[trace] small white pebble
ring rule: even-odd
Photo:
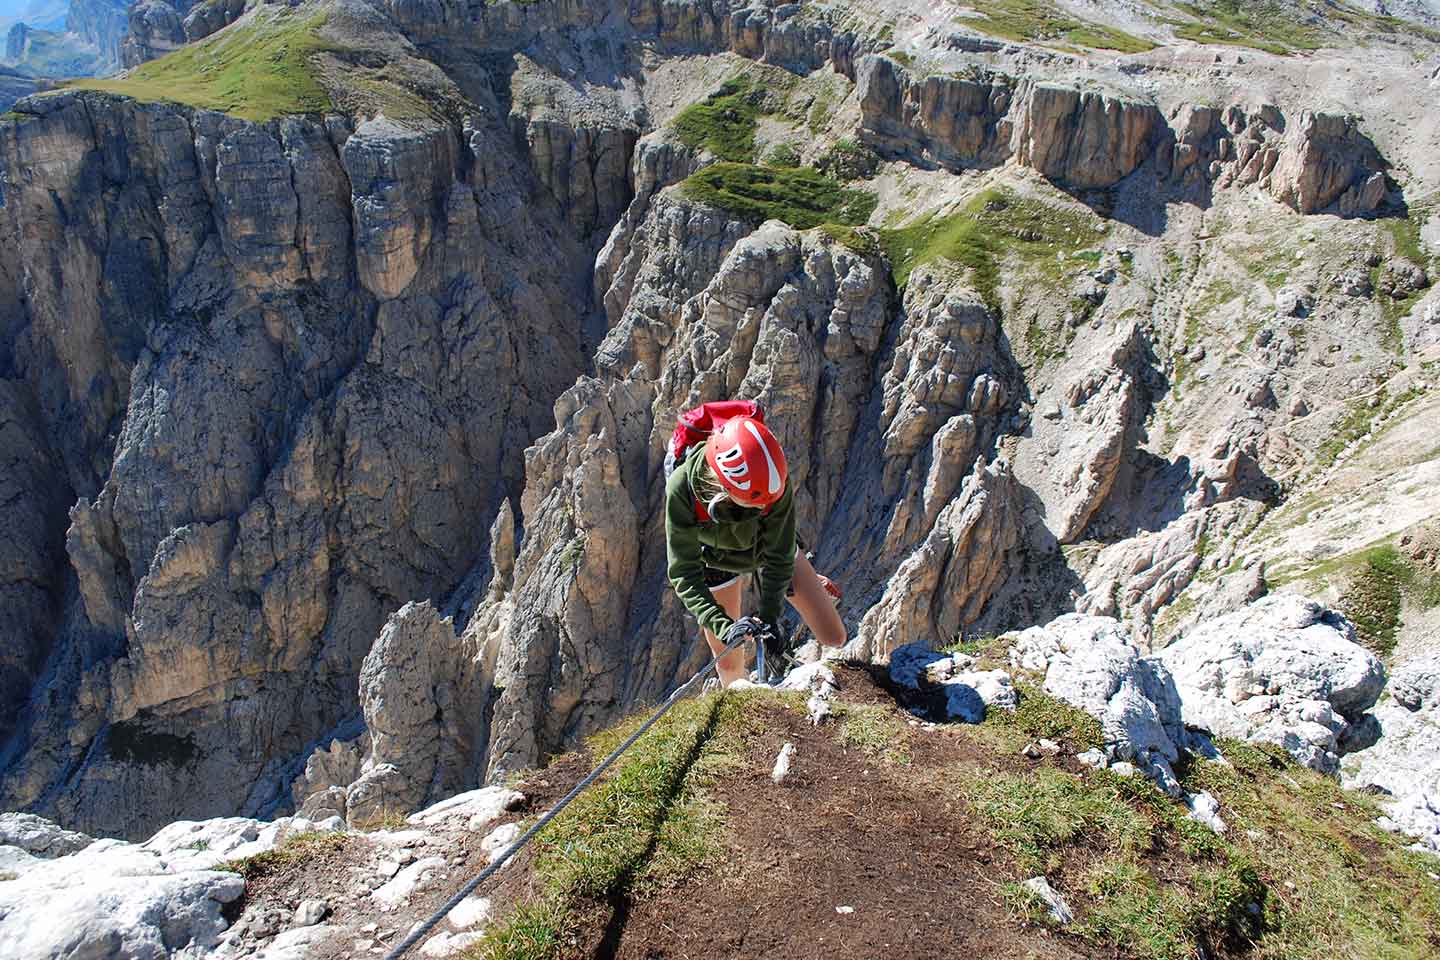
[[[842,905],[835,907],[837,914],[845,915],[854,914],[854,906]]]

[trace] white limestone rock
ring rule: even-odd
[[[438,874],[444,870],[447,864],[443,857],[433,856],[418,859],[401,870],[390,880],[371,893],[371,899],[377,903],[382,910],[394,910],[402,904],[414,893],[425,886]]]
[[[1238,611],[1196,626],[1175,644],[1157,655],[1170,670],[1182,701],[1185,725],[1214,735],[1281,745],[1301,762],[1324,773],[1338,770],[1341,735],[1375,702],[1385,683],[1385,670],[1377,658],[1354,641],[1354,627],[1340,615],[1311,600],[1296,595],[1280,594],[1266,597]]]
[[[1024,881],[1022,885],[1044,904],[1052,920],[1059,924],[1064,925],[1071,923],[1074,918],[1073,912],[1059,892],[1055,890],[1043,876],[1037,876]]]
[[[975,658],[962,654],[948,654],[937,652],[924,643],[911,643],[897,648],[891,655],[889,665],[890,678],[896,683],[914,689],[925,689],[939,685],[945,693],[948,718],[967,723],[981,723],[989,707],[1013,710],[1018,702],[1009,674],[1001,670],[974,670]]]
[[[1107,758],[1132,762],[1173,798],[1182,794],[1172,766],[1189,740],[1181,720],[1181,703],[1168,669],[1153,657],[1143,657],[1130,642],[1128,631],[1113,618],[1068,613],[1044,626],[1033,627],[1014,635],[1010,658],[1016,668],[1044,673],[1044,691],[1100,719],[1105,733]]]
[[[1189,817],[1207,826],[1218,835],[1222,835],[1226,832],[1227,827],[1220,815],[1220,807],[1218,801],[1207,792],[1203,791],[1198,793],[1187,795],[1185,799]]]
[[[190,871],[172,874],[146,871],[157,864],[111,857],[64,857],[86,861],[63,870],[30,869],[13,881],[0,884],[0,956],[19,958],[124,958],[128,960],[190,959],[203,956],[215,947],[228,925],[221,908],[244,894],[244,881],[238,875],[211,871]]]
[[[300,927],[280,933],[263,948],[250,956],[250,960],[309,960],[318,954],[320,948],[341,935],[342,931],[333,925],[319,924],[311,926]]]
[[[458,931],[468,930],[486,921],[490,916],[493,909],[493,904],[489,898],[472,895],[461,901],[448,915],[447,920],[451,927]]]
[[[510,846],[521,833],[521,826],[517,823],[510,823],[496,828],[481,841],[481,848],[487,855],[490,862],[494,861],[504,850]]]
[[[786,742],[782,747],[778,755],[771,773],[772,782],[778,785],[782,783],[789,774],[792,760],[795,750],[794,742]]]
[[[1340,763],[1343,785],[1357,789],[1369,789],[1390,797],[1386,811],[1391,826],[1415,838],[1424,847],[1440,854],[1440,654],[1433,654],[1396,666],[1385,693],[1371,714],[1380,736],[1372,746],[1347,754]]]
[[[437,826],[448,820],[466,820],[471,830],[481,829],[507,811],[515,810],[525,802],[524,794],[504,786],[491,786],[459,794],[432,805],[408,817],[406,822],[415,826]]]
[[[93,838],[85,834],[67,830],[48,820],[32,814],[14,812],[0,813],[0,846],[11,846],[19,848],[36,857],[49,858],[62,856],[80,851],[92,843]]]

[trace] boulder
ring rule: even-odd
[[[84,849],[93,842],[93,838],[81,833],[67,830],[48,820],[32,814],[10,812],[0,814],[0,844],[19,848],[36,857],[47,858],[61,857]]]
[[[83,957],[149,960],[171,957],[199,957],[215,947],[229,923],[222,910],[244,893],[245,881],[235,874],[201,870],[168,871],[163,857],[134,845],[101,840],[81,852],[48,860],[36,860],[18,872],[17,878],[0,884],[0,956],[20,958]]]
[[[1170,795],[1178,798],[1182,793],[1172,767],[1190,740],[1181,721],[1181,702],[1168,668],[1154,657],[1143,657],[1130,642],[1128,630],[1113,618],[1069,613],[1047,624],[1013,634],[1010,657],[1013,667],[1044,673],[1044,692],[1083,710],[1102,721],[1108,761],[1131,761]]]
[[[1386,690],[1371,713],[1380,734],[1372,746],[1345,755],[1341,761],[1341,779],[1346,787],[1374,791],[1387,798],[1386,811],[1390,824],[1410,834],[1432,851],[1440,853],[1440,655],[1432,654],[1395,666]]]
[[[1267,596],[1238,611],[1201,624],[1157,655],[1173,676],[1187,726],[1218,736],[1282,745],[1301,762],[1319,771],[1336,772],[1339,760],[1339,738],[1376,701],[1385,683],[1385,670],[1375,656],[1355,642],[1354,627],[1339,614],[1314,601],[1296,595],[1284,594]]]

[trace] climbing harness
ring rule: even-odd
[[[413,930],[386,956],[385,960],[397,960],[428,934],[485,880],[495,873],[624,753],[680,699],[682,694],[716,668],[721,658],[743,644],[750,638],[755,627],[743,619],[734,623],[726,633],[724,650],[689,680],[673,691],[657,711],[601,763],[495,859],[490,865],[461,888],[427,920]],[[755,633],[757,657],[763,657],[763,639]]]

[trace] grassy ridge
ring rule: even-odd
[[[881,230],[881,244],[892,267],[897,286],[903,289],[917,266],[945,259],[970,269],[976,290],[992,307],[997,305],[1001,262],[1012,255],[1052,276],[1068,254],[1073,258],[1103,238],[1095,217],[999,189],[988,190],[975,197],[957,212],[948,215],[928,214],[901,228]]]
[[[266,7],[247,20],[136,68],[123,77],[77,81],[69,87],[117,93],[147,102],[166,101],[224,112],[245,120],[261,122],[288,114],[324,113],[334,108],[330,97],[318,80],[309,60],[314,54],[335,49],[318,35],[328,16],[323,12],[305,16],[285,7]]]
[[[584,911],[653,889],[691,873],[721,853],[724,813],[704,794],[704,786],[737,763],[755,726],[746,707],[758,694],[727,694],[682,701],[632,748],[613,773],[585,793],[536,838],[533,870],[541,894],[486,931],[486,937],[464,954],[472,960],[539,960],[555,956]],[[590,748],[595,757],[608,753],[635,729],[644,717],[637,717],[591,739]]]

